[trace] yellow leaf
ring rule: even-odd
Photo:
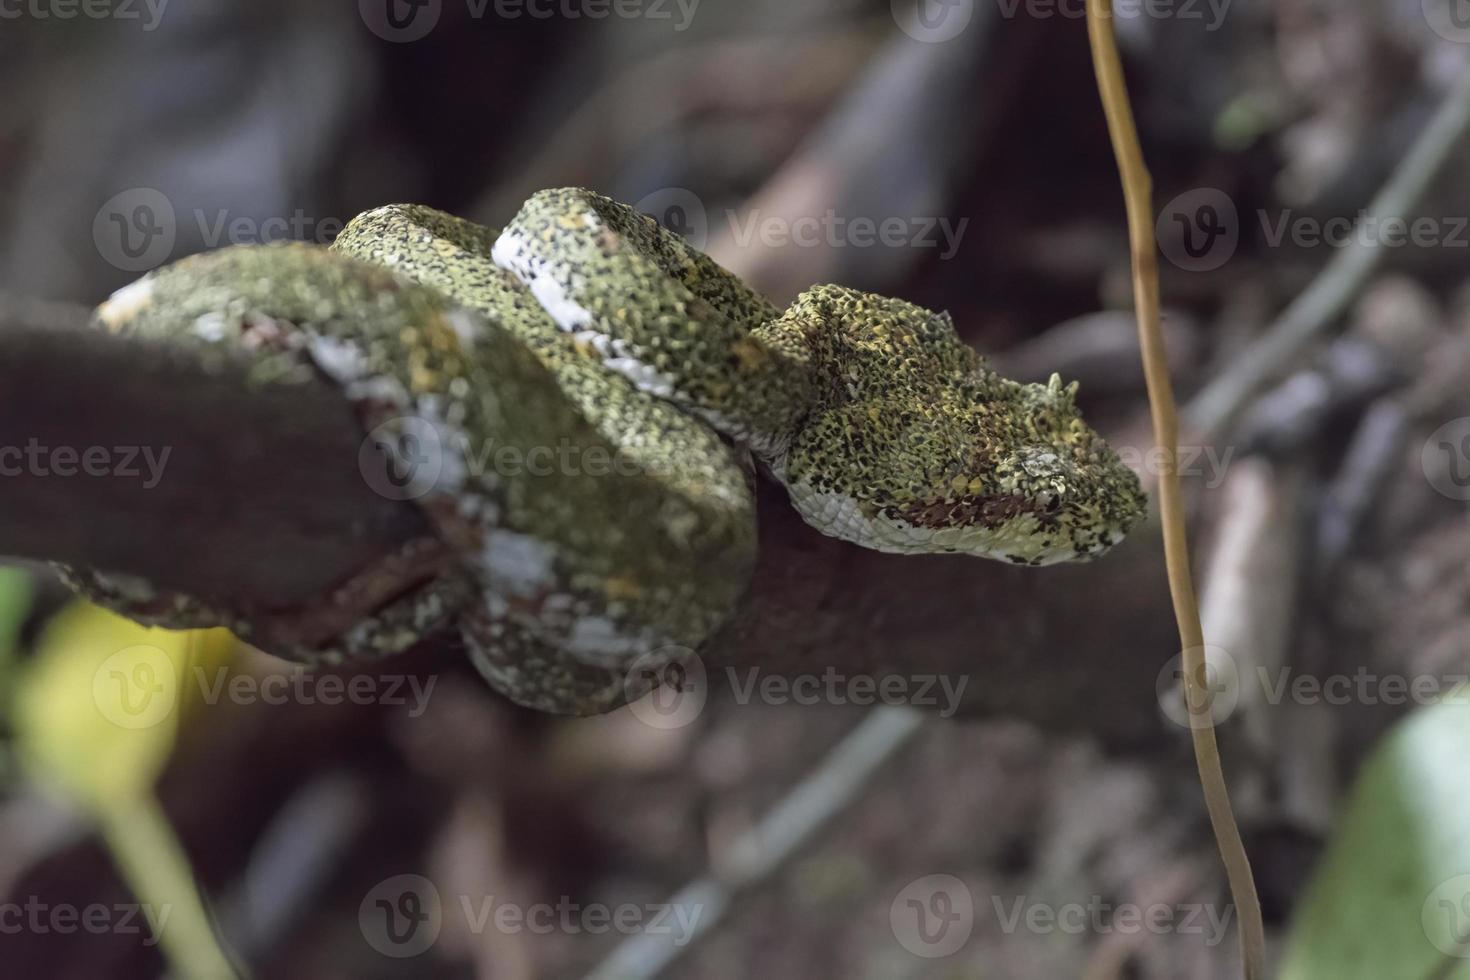
[[[142,626],[92,604],[76,602],[48,621],[38,640],[34,657],[21,677],[14,704],[17,741],[23,759],[36,778],[59,789],[96,813],[148,794],[171,753],[183,706],[199,693],[195,668],[228,659],[237,641],[225,630],[170,631]]]

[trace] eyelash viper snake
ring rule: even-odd
[[[478,669],[496,689],[519,703],[553,712],[583,714],[607,710],[640,693],[651,668],[705,642],[734,611],[753,572],[756,536],[751,460],[784,486],[802,518],[824,534],[894,553],[965,553],[1030,565],[1093,558],[1121,539],[1145,510],[1140,481],[1077,413],[1074,384],[1025,385],[1000,377],[960,340],[948,315],[837,285],[815,286],[783,312],[651,218],[588,190],[558,188],[533,195],[503,233],[415,204],[382,207],[354,218],[330,248],[301,243],[236,246],[174,262],[114,294],[95,315],[108,330],[188,344],[228,344],[249,353],[262,384],[325,376],[341,387],[366,431],[364,475],[378,453],[455,558],[434,575],[355,615],[335,636],[267,651],[311,663],[395,653],[442,629],[458,628]],[[128,576],[70,569],[71,580],[88,595],[136,618],[176,627],[222,624],[251,639],[255,612],[156,589]]]

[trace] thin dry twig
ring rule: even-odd
[[[1111,0],[1087,0],[1088,31],[1098,85],[1122,179],[1131,245],[1133,280],[1139,332],[1156,442],[1162,450],[1164,462],[1158,486],[1166,562],[1181,642],[1186,700],[1190,713],[1193,742],[1205,800],[1238,913],[1243,963],[1247,980],[1264,980],[1264,933],[1260,906],[1248,857],[1234,819],[1214,731],[1206,669],[1203,631],[1189,567],[1189,555],[1177,462],[1178,420],[1163,342],[1152,202],[1152,180],[1144,159],[1128,97],[1114,32]]]

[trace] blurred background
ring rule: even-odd
[[[697,701],[575,721],[536,716],[497,698],[454,650],[422,650],[383,665],[309,675],[214,633],[166,639],[77,604],[41,562],[0,568],[0,697],[6,729],[0,792],[0,975],[53,978],[211,976],[211,931],[243,972],[267,978],[851,978],[857,980],[1238,977],[1233,915],[1198,790],[1171,666],[1178,663],[1154,524],[1088,572],[971,571],[966,559],[850,559],[912,586],[832,589],[812,602],[836,636],[860,605],[893,654],[854,665],[839,644],[804,662],[809,677],[836,667],[904,680],[891,713],[854,693],[853,678],[755,692],[715,668]],[[783,305],[811,283],[839,282],[951,311],[963,336],[1014,377],[1080,379],[1084,410],[1152,484],[1146,402],[1132,322],[1126,226],[1078,0],[0,0],[0,295],[29,311],[93,305],[147,270],[210,247],[292,238],[326,243],[360,210],[410,200],[500,226],[535,189],[583,184],[652,213]],[[1307,978],[1470,977],[1470,689],[1470,289],[1469,9],[1463,0],[1119,0],[1117,26],[1155,192],[1169,360],[1186,414],[1184,474],[1228,773],[1261,890],[1276,976]],[[157,718],[97,710],[112,669],[146,681],[171,664],[195,669]],[[1015,689],[983,679],[958,702],[993,622],[1014,624]],[[778,515],[763,537],[829,568],[853,555]],[[1124,649],[1137,669],[1111,671],[1137,701],[1091,700],[1079,665],[1104,673]],[[816,627],[794,616],[753,634],[769,650]],[[810,839],[786,841],[771,812],[815,823]],[[1003,573],[1036,600],[975,585]],[[63,376],[46,380],[83,404],[95,393]],[[168,660],[108,659],[140,646]],[[1284,318],[1296,343],[1271,347]]]

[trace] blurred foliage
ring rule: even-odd
[[[38,782],[62,793],[96,820],[125,879],[157,927],[158,940],[180,974],[198,980],[233,977],[237,974],[217,944],[186,857],[152,791],[174,749],[184,708],[203,688],[189,683],[198,670],[228,663],[238,644],[227,630],[171,631],[144,627],[89,603],[75,602],[63,608],[45,625],[15,693],[15,729],[22,760]]]
[[[1456,964],[1457,957],[1470,956],[1470,782],[1465,765],[1470,758],[1470,705],[1453,696],[1446,702],[1420,710],[1396,727],[1376,748],[1361,772],[1342,821],[1297,911],[1280,974],[1282,980],[1385,980],[1390,977],[1441,980],[1470,977],[1470,959]]]
[[[21,629],[31,605],[32,597],[32,587],[29,575],[19,569],[0,567],[0,691],[9,692],[15,688],[11,682],[16,669],[16,659]]]

